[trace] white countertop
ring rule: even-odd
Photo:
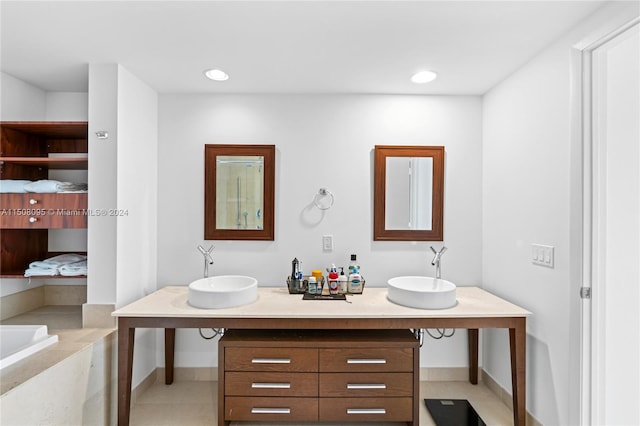
[[[302,300],[302,294],[289,294],[286,288],[259,287],[258,298],[254,303],[238,307],[223,309],[201,309],[192,307],[187,302],[188,286],[168,286],[115,311],[112,315],[118,317],[171,317],[194,318],[414,318],[458,318],[481,317],[524,317],[530,315],[528,311],[494,295],[478,287],[457,287],[457,305],[453,308],[438,310],[426,310],[410,308],[395,304],[387,299],[387,288],[367,287],[362,295],[347,295],[347,301],[323,300]]]

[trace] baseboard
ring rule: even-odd
[[[132,389],[131,394],[131,404],[135,403],[140,395],[141,395],[151,387],[156,382],[157,378],[157,368],[151,372],[136,386]]]
[[[469,377],[469,371],[468,367],[450,367],[446,368],[424,367],[420,369],[420,374],[419,381],[466,381]]]
[[[116,328],[116,319],[111,314],[115,309],[115,305],[111,304],[92,304],[84,303],[82,306],[82,312],[83,328]]]
[[[512,394],[495,381],[495,379],[485,371],[483,369],[479,369],[479,380],[481,380],[487,388],[493,392],[500,400],[500,401],[513,410],[513,399]],[[538,420],[528,411],[526,413],[526,425],[531,426],[543,426],[543,424]]]
[[[174,367],[174,381],[218,381],[218,367]],[[164,382],[165,378],[165,368],[160,367],[156,369],[156,377],[158,382]]]

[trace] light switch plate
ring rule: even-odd
[[[333,249],[333,236],[331,235],[324,235],[322,236],[322,240],[323,250],[326,251],[332,251]]]
[[[532,263],[537,265],[544,266],[552,268],[554,267],[554,247],[552,246],[537,244],[532,244]]]

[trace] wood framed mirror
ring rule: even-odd
[[[274,240],[274,210],[275,174],[275,145],[249,145],[205,144],[205,221],[204,240]]]
[[[444,146],[388,146],[375,146],[374,153],[374,241],[443,241],[444,161]]]

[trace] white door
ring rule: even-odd
[[[585,208],[590,211],[585,253],[586,275],[590,278],[591,292],[591,307],[585,302],[585,332],[590,335],[590,342],[584,349],[590,352],[585,359],[590,360],[586,368],[591,380],[586,399],[590,406],[587,422],[596,425],[640,425],[640,132],[640,26],[636,23],[600,45],[591,51],[591,139],[584,149],[590,154],[590,161],[585,168],[585,186],[591,189]]]

